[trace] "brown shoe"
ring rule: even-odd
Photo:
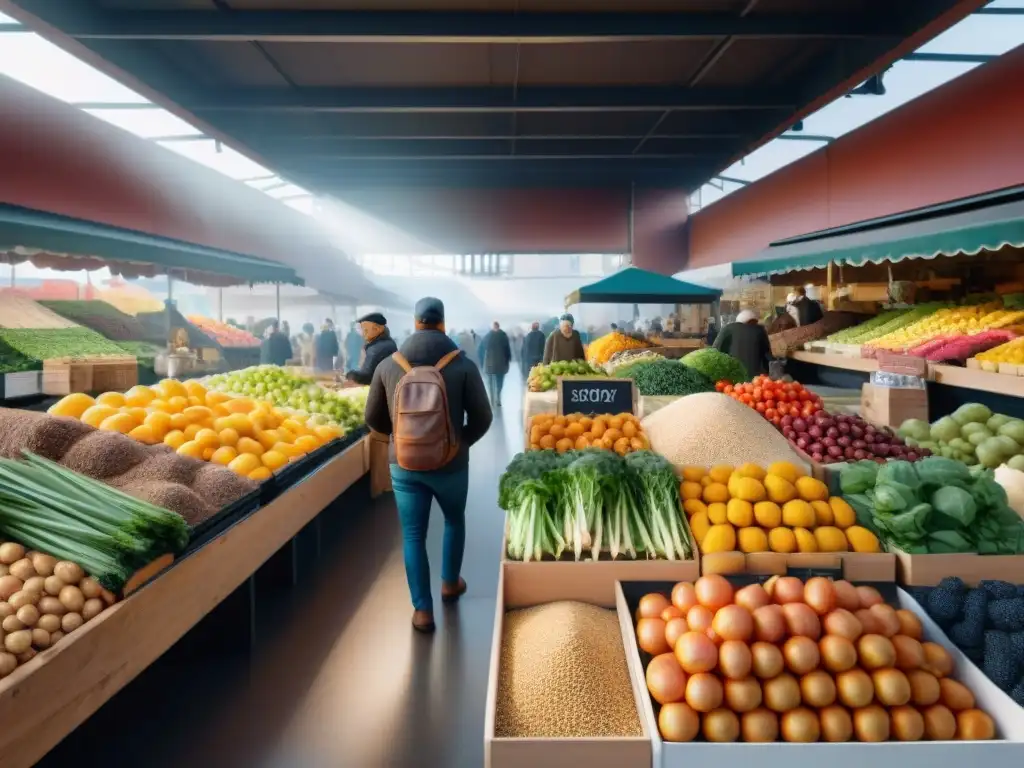
[[[467,583],[461,576],[455,587],[443,582],[441,592],[442,598],[442,602],[448,604],[456,602],[467,590]]]
[[[422,611],[418,610],[413,613],[412,625],[415,630],[422,633],[430,633],[434,632],[436,628],[432,612],[428,611]]]

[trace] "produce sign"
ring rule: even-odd
[[[570,379],[564,378],[558,380],[558,395],[557,410],[558,414],[582,413],[590,415],[611,415],[621,413],[634,413],[636,409],[636,389],[633,381],[595,377]]]
[[[591,365],[584,360],[567,362],[555,362],[548,365],[536,365],[530,371],[528,377],[528,387],[530,391],[537,392],[549,391],[555,389],[557,378],[562,377],[601,377],[606,375],[602,369]]]
[[[121,347],[92,330],[84,328],[46,329],[12,329],[0,328],[0,342],[24,356],[33,360],[41,361],[68,358],[78,359],[91,357],[110,356],[124,357],[125,352]]]
[[[31,660],[36,654],[59,643],[65,636],[74,632],[96,617],[116,601],[115,595],[86,573],[78,563],[68,560],[59,560],[51,554],[29,551],[19,542],[3,541],[0,545],[0,612],[3,624],[3,650],[0,654],[0,677],[6,677],[19,665]]]
[[[945,457],[959,460],[970,466],[977,465],[993,469],[1004,463],[1015,469],[1024,469],[1024,421],[1001,414],[995,414],[985,405],[978,403],[969,403],[961,406],[949,416],[943,417],[930,425],[922,420],[912,419],[906,421],[900,426],[899,433],[909,445],[920,451],[929,451]]]
[[[616,415],[592,417],[582,413],[564,415],[538,414],[532,417],[529,430],[530,450],[554,450],[561,454],[574,449],[601,448],[614,452],[622,456],[633,451],[644,450],[651,447],[638,421],[631,413],[624,412]]]
[[[280,408],[294,409],[312,419],[315,424],[335,424],[347,432],[364,425],[365,389],[357,396],[332,391],[318,385],[313,378],[298,375],[288,369],[269,365],[260,365],[224,374],[214,375],[207,380],[208,387],[212,390],[264,400]]]
[[[682,358],[683,364],[698,371],[713,382],[724,381],[735,384],[749,380],[750,376],[741,362],[735,358],[712,347],[706,347],[689,353]]]
[[[647,348],[654,346],[639,335],[628,335],[618,331],[614,331],[591,342],[587,348],[587,360],[594,365],[600,365],[608,362],[615,353],[635,349]]]
[[[709,392],[714,390],[714,382],[695,369],[686,366],[677,361],[664,359],[656,360],[641,360],[618,367],[613,374],[616,378],[628,378],[633,380],[641,394],[645,396],[683,396],[701,392]]]
[[[651,592],[640,600],[636,627],[637,645],[651,657],[646,666],[647,689],[658,706],[658,730],[665,741],[688,742],[701,738],[710,742],[835,742],[987,740],[996,738],[994,720],[977,706],[973,692],[955,678],[955,661],[943,645],[927,640],[920,620],[911,610],[891,608],[875,588],[817,577],[805,581],[789,576],[773,576],[764,583],[737,588],[721,575],[706,575],[695,581],[676,584],[670,596]]]
[[[684,467],[680,492],[691,529],[702,554],[730,552],[754,553],[771,551],[781,553],[808,552],[881,552],[879,540],[870,530],[858,525],[855,511],[843,498],[831,497],[824,483],[805,474],[790,462],[776,462],[766,468],[750,463],[740,466]]]
[[[881,466],[869,461],[858,462],[842,469],[840,480],[844,498],[856,510],[858,519],[873,527],[888,544],[909,554],[936,554],[970,552],[981,554],[1024,554],[1024,522],[1008,505],[1006,492],[994,479],[991,471],[979,468],[971,470],[961,462],[933,455],[913,464],[905,461],[888,461]]]
[[[578,561],[587,549],[596,561],[606,551],[610,557],[688,559],[691,555],[691,545],[681,511],[678,487],[672,466],[661,457],[649,451],[639,451],[623,458],[607,451],[589,450],[560,454],[550,451],[522,453],[514,457],[499,481],[499,504],[508,514],[508,557],[519,560],[541,560],[545,554],[559,559],[565,551],[572,551]]]
[[[1024,707],[1024,588],[1004,581],[993,580],[981,582],[979,588],[969,589],[959,577],[946,577],[934,588],[913,588],[914,596],[932,618],[947,634],[950,640],[972,660],[996,686],[1008,694],[1019,705]]]
[[[199,315],[188,315],[187,320],[205,333],[224,348],[248,348],[259,347],[261,343],[259,339],[247,331],[219,321]]]
[[[144,338],[144,328],[136,318],[103,301],[93,300],[83,301],[39,301],[41,305],[50,309],[63,317],[97,332],[108,339],[116,341],[138,341]]]
[[[153,387],[137,386],[125,393],[107,392],[94,399],[85,394],[73,394],[65,397],[48,410],[51,415],[75,418],[101,430],[121,433],[147,445],[162,443],[176,450],[179,455],[223,465],[235,472],[256,481],[266,481],[276,470],[345,434],[337,425],[316,423],[297,412],[276,408],[269,403],[207,390],[196,380],[184,382],[166,379]]]
[[[222,467],[178,455],[162,446],[149,446],[116,432],[98,430],[75,419],[56,417],[43,413],[0,408],[0,456],[18,459],[27,450],[50,459],[79,474],[97,480],[153,505],[177,513],[190,525],[197,525],[210,518],[227,506],[256,490],[257,484]]]

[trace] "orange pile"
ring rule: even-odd
[[[530,450],[554,449],[560,454],[573,449],[600,448],[614,451],[620,455],[650,448],[649,440],[643,431],[639,420],[632,414],[602,415],[592,417],[579,413],[562,416],[551,414],[538,414],[532,417],[529,430]]]

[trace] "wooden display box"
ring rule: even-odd
[[[690,541],[693,558],[688,560],[608,559],[588,559],[576,561],[571,554],[559,560],[549,559],[525,562],[509,559],[507,553],[507,530],[502,542],[502,569],[515,577],[510,583],[510,597],[517,602],[532,597],[558,594],[562,597],[545,597],[536,602],[546,602],[558,599],[570,599],[605,605],[613,604],[615,583],[620,580],[659,580],[672,579],[679,581],[696,579],[700,572],[699,553],[684,517],[685,532]]]
[[[899,388],[885,387],[867,383],[863,385],[861,396],[861,414],[864,419],[873,424],[897,429],[908,419],[928,420],[928,395],[926,389]]]
[[[899,583],[908,586],[935,586],[945,577],[952,575],[959,576],[967,585],[976,586],[981,580],[1003,580],[1016,584],[1021,583],[1024,572],[1024,555],[982,555],[971,553],[912,555],[896,549],[891,549],[895,556]]]
[[[847,552],[825,553],[789,553],[762,552],[745,554],[745,569],[743,573],[754,575],[785,575],[789,569],[839,570],[848,580],[892,582],[896,581],[896,556],[891,553],[865,553]]]
[[[642,725],[651,735],[653,768],[692,768],[696,766],[736,766],[757,765],[766,768],[859,768],[869,765],[873,768],[907,768],[921,766],[955,766],[987,763],[997,767],[1017,764],[1024,749],[1024,710],[1001,691],[954,645],[909,594],[890,583],[874,583],[893,606],[910,610],[921,620],[925,639],[939,643],[954,657],[956,671],[954,677],[962,682],[974,693],[978,706],[993,718],[999,740],[990,741],[904,742],[862,743],[858,742],[797,744],[779,741],[770,743],[711,743],[701,740],[684,743],[664,742],[658,730],[655,706],[646,688],[645,659],[638,648],[635,635],[634,610],[643,594],[656,591],[668,595],[673,582],[621,582],[616,585],[616,606],[631,680],[639,701]]]
[[[98,360],[93,363],[93,390],[97,392],[124,392],[138,384],[138,366],[137,361],[133,356],[119,359]]]
[[[53,360],[48,360],[43,362],[42,383],[42,391],[44,395],[61,396],[79,392],[89,392],[94,391],[93,378],[94,367],[91,361]]]
[[[564,572],[559,582],[527,570],[509,568],[513,563],[502,563],[499,579],[485,710],[484,747],[486,768],[565,768],[569,766],[586,766],[594,768],[648,768],[652,765],[651,734],[641,714],[642,735],[637,737],[569,738],[518,738],[496,737],[495,729],[505,611],[561,600],[574,600],[591,603],[615,610],[614,582],[605,599],[588,599],[592,594],[588,584],[589,576],[586,571]],[[642,698],[647,696],[646,687],[638,687],[634,682],[633,693],[639,710]]]

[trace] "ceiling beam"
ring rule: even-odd
[[[63,32],[80,40],[193,40],[255,42],[395,42],[544,44],[589,41],[668,39],[707,39],[728,36],[742,38],[852,38],[899,37],[909,32],[893,14],[859,14],[770,15],[740,18],[733,14],[684,13],[486,12],[454,11],[281,11],[235,10],[229,13],[198,11],[117,11],[94,12],[63,25]]]
[[[986,63],[998,58],[998,55],[986,54],[977,54],[943,53],[938,52],[934,53],[912,53],[903,58],[907,61],[915,61],[939,63]]]
[[[266,133],[260,132],[244,133],[239,131],[238,136],[247,143],[276,151],[309,149],[310,144],[329,147],[348,142],[472,142],[495,141],[569,141],[590,142],[640,139],[646,134],[495,134],[455,135],[413,134],[391,135],[327,133],[319,134]],[[695,141],[727,141],[743,137],[744,133],[653,134],[649,139],[661,139]]]
[[[196,99],[180,99],[183,107],[197,114],[233,112],[511,112],[587,112],[677,110],[786,110],[795,108],[791,95],[764,89],[692,89],[676,87],[520,87],[515,91],[510,87],[376,88],[237,89]]]

